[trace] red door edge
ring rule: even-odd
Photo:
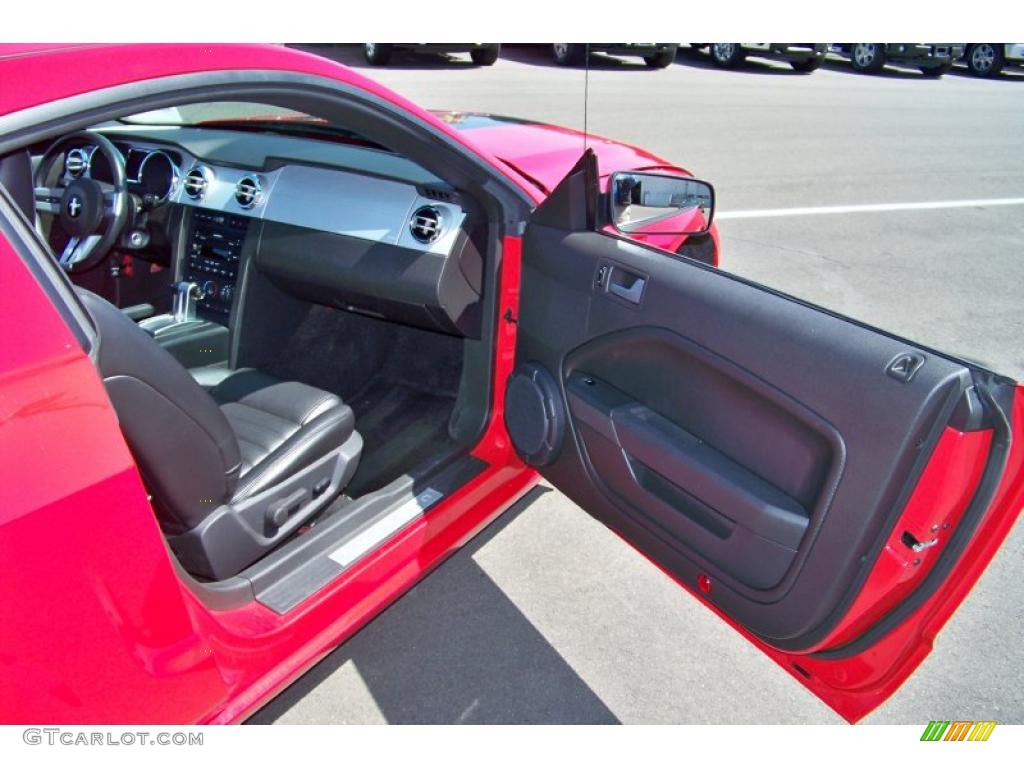
[[[902,623],[873,646],[848,658],[829,660],[773,651],[769,654],[848,721],[857,722],[882,703],[898,689],[928,655],[939,632],[970,592],[1010,532],[1024,504],[1024,446],[1019,438],[1012,443],[1003,474],[989,507],[974,534],[943,584]],[[1009,418],[1012,433],[1019,436],[1024,434],[1024,387],[1017,386]],[[929,493],[919,482],[914,494]]]
[[[942,434],[909,499],[861,590],[842,619],[824,639],[801,653],[811,653],[824,649],[838,648],[855,639],[900,603],[922,582],[940,557],[952,533],[968,508],[983,473],[992,440],[992,430],[963,432],[947,427]]]
[[[862,652],[840,659],[821,659],[810,655],[815,651],[787,652],[775,648],[747,630],[706,598],[699,585],[683,582],[652,559],[648,560],[779,665],[807,689],[850,723],[856,723],[888,699],[912,674],[931,651],[935,637],[966,598],[1010,532],[1024,504],[1024,439],[1013,440],[1002,477],[980,524],[941,588],[937,590],[901,624],[875,644]],[[954,454],[966,459],[968,464],[957,469],[961,477],[950,482],[949,491],[955,495],[962,490],[964,476],[974,477],[976,457],[966,456],[970,452],[987,449],[992,432],[962,433],[950,429],[941,437],[942,453],[936,449],[915,488],[894,532],[899,536],[908,513],[920,512],[920,505],[936,492],[920,486],[926,477],[929,483],[939,477],[939,470]],[[1009,421],[1013,435],[1024,436],[1024,385],[1015,388]],[[945,498],[942,504],[950,513],[950,524],[964,512]],[[842,620],[837,630],[852,631],[859,617],[849,617]],[[875,591],[870,585],[875,575],[873,570],[864,589]],[[937,468],[930,467],[933,460],[939,461]],[[928,573],[922,570],[918,579],[923,579]],[[862,609],[872,602],[866,598]]]
[[[504,423],[504,411],[506,382],[514,369],[518,322],[521,270],[522,238],[515,236],[505,236],[502,240],[499,291],[495,336],[495,344],[490,419],[487,427],[472,455],[490,463],[513,463],[524,466],[512,446]]]

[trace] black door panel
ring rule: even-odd
[[[786,573],[808,528],[810,513],[800,502],[687,430],[594,376],[576,371],[570,375],[567,386],[569,406],[593,479],[605,485],[614,495],[659,527],[672,539],[678,540],[751,588],[766,589],[776,585]]]
[[[568,433],[557,456],[542,472],[583,507],[623,535],[683,581],[693,584],[702,572],[715,583],[710,598],[729,615],[779,648],[800,649],[821,637],[878,552],[931,449],[973,379],[967,366],[688,260],[593,231],[571,231],[534,220],[524,235],[517,363],[535,363],[550,373],[561,387]],[[908,353],[925,359],[908,382],[886,373],[891,361]]]
[[[706,441],[795,500],[808,513],[819,504],[825,484],[834,485],[845,451],[841,436],[835,428],[804,405],[740,367],[679,334],[658,327],[643,326],[601,336],[567,355],[567,366],[595,374],[604,381],[629,391],[637,400],[672,423]]]

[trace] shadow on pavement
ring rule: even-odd
[[[394,50],[390,62],[385,66],[374,66],[369,64],[364,57],[362,45],[358,44],[287,44],[288,47],[314,54],[337,62],[350,67],[372,71],[386,69],[409,70],[466,69],[485,69],[471,60],[468,53],[444,54],[426,52],[419,53],[403,49]]]
[[[315,54],[353,68],[369,70],[388,69],[420,71],[446,69],[458,70],[487,69],[473,63],[467,54],[418,53],[407,50],[394,50],[391,61],[385,68],[367,64],[360,44],[288,44],[289,47]],[[500,58],[532,66],[559,67],[552,58],[549,44],[503,44]],[[930,79],[915,68],[887,66],[882,72],[876,74],[860,73],[853,69],[849,61],[830,55],[821,67],[839,73],[861,77],[875,77],[885,79]],[[763,75],[778,75],[801,76],[814,74],[794,71],[787,62],[764,59],[751,55],[730,72]],[[594,52],[590,57],[590,69],[597,71],[651,70],[641,58],[626,55],[621,57]],[[704,70],[718,70],[706,50],[700,51],[682,43],[674,63]],[[1010,68],[1006,69],[990,81],[1024,82],[1024,68]],[[964,64],[959,63],[946,75],[974,79]],[[559,68],[583,70],[583,65]]]
[[[527,65],[550,67],[567,70],[575,70],[584,71],[584,64],[567,66],[557,64],[553,58],[550,44],[512,44],[502,46],[501,58]],[[595,52],[590,54],[589,61],[589,70],[608,70],[613,71],[636,70],[651,70],[640,56],[625,55],[621,57]]]
[[[862,78],[897,79],[926,80],[940,79],[924,75],[919,69],[887,64],[880,73],[867,73],[856,71],[848,60],[835,58],[830,54],[823,64],[821,69],[827,69],[839,73]]]
[[[1020,67],[1006,67],[997,76],[985,78],[980,78],[973,75],[965,63],[957,63],[946,76],[955,76],[971,80],[975,80],[997,82],[1001,81],[1006,82],[1024,82],[1024,68]]]
[[[330,688],[316,689],[344,664],[351,661],[381,714],[390,723],[618,723],[614,715],[473,559],[473,555],[547,490],[536,488],[442,566],[247,721],[253,724],[270,724],[282,718],[306,696],[318,697],[324,720],[303,718],[306,723],[359,719],[358,713],[346,713],[346,704]]]
[[[798,76],[811,73],[800,73],[792,69],[788,63],[784,62],[757,58],[752,56],[748,57],[736,68],[729,70],[723,70],[714,64],[707,50],[697,50],[686,45],[679,47],[675,64],[682,64],[696,69],[763,75],[775,75]]]

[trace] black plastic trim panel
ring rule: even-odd
[[[797,473],[786,467],[787,456],[815,455],[814,439],[800,437],[793,419],[772,416],[772,391],[780,394],[820,421],[811,431],[823,436],[834,429],[845,446],[845,461],[834,494],[812,523],[786,576],[776,587],[754,590],[698,553],[681,554],[677,540],[601,490],[593,480],[579,423],[571,426],[577,450],[563,450],[559,459],[542,471],[546,478],[685,582],[695,584],[699,573],[710,574],[715,585],[709,600],[774,646],[789,650],[806,649],[825,636],[835,620],[832,611],[859,588],[862,567],[877,558],[880,544],[898,517],[945,426],[973,381],[970,367],[919,346],[696,263],[597,232],[569,231],[549,214],[549,225],[530,224],[523,246],[523,278],[517,359],[539,362],[565,384],[577,372],[597,376],[803,503],[830,496],[819,460],[810,460]],[[606,261],[647,276],[641,315],[595,288],[595,269]],[[925,361],[909,382],[887,375],[887,366],[902,353],[920,355]],[[776,443],[781,438],[803,448],[795,454]],[[658,340],[659,334],[677,337],[678,345]],[[628,329],[635,333],[630,341],[617,340]]]
[[[450,334],[481,338],[481,292],[482,256],[472,240],[461,232],[451,255],[412,250],[395,245],[265,221],[254,263],[255,267],[289,293],[301,299]]]

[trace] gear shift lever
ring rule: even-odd
[[[173,315],[175,323],[182,323],[196,320],[196,302],[202,297],[202,293],[198,285],[194,282],[182,281],[175,285],[175,290],[173,298]]]
[[[204,324],[197,317],[197,302],[203,299],[206,294],[195,282],[182,281],[173,285],[173,302],[171,314],[163,314],[147,318],[139,322],[139,327],[155,338],[178,331],[184,326]]]

